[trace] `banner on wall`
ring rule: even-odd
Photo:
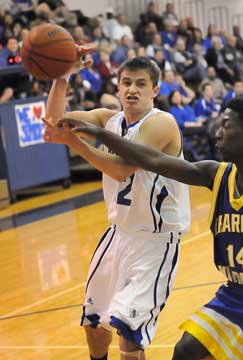
[[[19,143],[20,147],[24,147],[41,143],[43,143],[43,137],[44,127],[43,123],[41,119],[45,113],[45,101],[39,101],[37,102],[29,103],[25,104],[21,104],[15,105],[15,114],[18,133]]]

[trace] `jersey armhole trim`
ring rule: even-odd
[[[214,179],[213,187],[212,192],[212,196],[210,209],[208,221],[210,226],[211,226],[213,219],[213,217],[215,210],[216,203],[220,186],[222,178],[226,169],[228,165],[228,163],[222,162],[220,164]]]

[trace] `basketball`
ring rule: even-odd
[[[70,33],[60,26],[48,23],[48,24],[39,25],[32,28],[28,36],[24,39],[21,51],[22,62],[27,71],[39,80],[51,80],[62,76],[70,70],[77,58],[77,52],[75,43]]]

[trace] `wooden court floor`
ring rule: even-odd
[[[44,194],[22,200],[0,211],[0,268],[1,286],[0,309],[0,360],[63,360],[89,360],[84,333],[79,324],[88,265],[93,251],[100,237],[107,226],[105,205],[101,199],[101,184],[99,180],[91,183],[75,184],[68,190],[50,189]],[[192,215],[192,224],[190,232],[182,241],[180,263],[173,291],[165,308],[161,314],[157,334],[146,353],[148,360],[169,360],[175,343],[181,335],[178,325],[192,312],[211,298],[217,288],[225,279],[216,270],[213,264],[213,252],[212,241],[207,222],[210,198],[210,193],[207,189],[190,187]],[[114,338],[110,351],[109,360],[119,360],[117,334]]]

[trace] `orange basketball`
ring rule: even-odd
[[[45,24],[33,27],[28,36],[24,39],[21,51],[22,62],[27,71],[39,80],[51,80],[62,76],[70,70],[77,58],[77,52],[75,43],[70,33],[60,26],[53,24]]]

